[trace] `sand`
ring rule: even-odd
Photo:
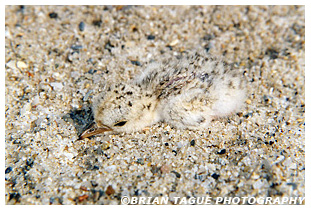
[[[305,40],[304,6],[14,6],[5,6],[5,89],[6,93],[5,102],[5,204],[121,204],[122,196],[159,198],[168,197],[171,205],[176,197],[211,197],[211,203],[215,204],[217,197],[245,197],[264,198],[305,197],[305,106],[304,102]],[[203,131],[178,130],[166,124],[159,123],[143,131],[130,134],[104,135],[77,141],[78,135],[93,118],[91,108],[92,100],[101,90],[107,81],[114,79],[125,81],[132,79],[152,60],[169,55],[179,55],[186,50],[205,49],[214,56],[220,57],[236,68],[243,69],[248,88],[248,96],[243,109],[232,116],[214,121],[210,127]]]

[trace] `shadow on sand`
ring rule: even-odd
[[[94,117],[91,105],[87,105],[80,109],[74,109],[65,114],[62,118],[64,121],[72,123],[76,129],[77,133],[77,134],[79,137],[82,133],[84,131],[90,127],[94,122]]]

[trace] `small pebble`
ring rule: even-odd
[[[81,45],[72,45],[71,48],[73,50],[79,50],[83,48],[83,46]]]
[[[177,154],[177,151],[176,150],[172,150],[172,151],[176,157]]]
[[[113,46],[109,40],[108,41],[105,45],[104,48],[108,50],[110,53],[111,51],[111,49],[115,47],[114,44]]]
[[[90,74],[93,74],[97,72],[97,70],[91,69],[87,72]]]
[[[85,27],[85,23],[84,22],[80,22],[78,28],[79,26],[79,29],[81,32],[84,31]]]
[[[131,60],[131,62],[132,64],[137,66],[141,66],[141,63],[140,62],[135,60]]]
[[[216,153],[219,155],[221,155],[226,153],[226,149],[223,149],[219,151]]]
[[[195,140],[193,140],[195,139],[191,140],[190,144],[191,146],[195,146]]]
[[[95,166],[97,165],[93,166],[93,170],[99,170],[99,166]]]
[[[5,174],[7,174],[11,172],[12,170],[12,168],[11,167],[7,167],[5,171]]]
[[[21,197],[20,193],[13,192],[15,193],[10,193],[9,196],[9,200],[12,200],[13,199],[17,202],[19,202]]]
[[[153,35],[148,35],[147,38],[149,40],[154,40],[155,38],[155,36]]]
[[[173,46],[168,45],[166,47],[170,50],[174,49],[171,47]]]
[[[218,174],[214,173],[211,175],[213,179],[214,178],[215,180],[219,180],[217,179],[221,176]]]
[[[29,66],[27,64],[21,61],[18,61],[17,63],[17,67],[23,69],[27,68]]]
[[[32,158],[28,158],[30,159],[27,159],[26,164],[27,166],[32,167],[34,163],[34,160]]]
[[[108,196],[114,194],[115,192],[115,191],[111,185],[109,185],[106,190],[106,193]]]
[[[50,12],[52,13],[49,13],[49,17],[52,19],[56,19],[58,16],[58,14],[54,12]]]
[[[89,196],[86,194],[83,195],[78,197],[79,202],[81,202],[88,198]]]
[[[25,8],[25,6],[24,5],[20,5],[19,7],[19,11],[23,12]]]
[[[173,172],[176,176],[176,178],[180,178],[181,177],[180,173],[176,172],[177,171],[172,171],[172,174]]]
[[[95,20],[91,23],[95,26],[100,27],[102,23],[103,22],[99,19],[100,20]]]
[[[174,40],[168,45],[172,47],[178,44],[179,42],[179,40],[177,39]]]
[[[62,90],[63,86],[62,83],[54,82],[50,83],[50,84],[53,88],[53,89],[57,91]]]
[[[248,113],[245,115],[243,116],[246,118],[252,117],[253,115],[253,113],[251,112],[249,113]]]
[[[139,164],[144,165],[144,160],[142,158],[138,158],[136,162]]]

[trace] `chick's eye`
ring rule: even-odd
[[[120,121],[115,124],[113,125],[115,126],[119,126],[119,127],[123,126],[128,122],[126,121]]]

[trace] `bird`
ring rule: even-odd
[[[240,70],[234,68],[219,58],[215,57],[203,50],[185,52],[180,56],[171,56],[155,61],[149,62],[140,73],[134,79],[127,82],[114,82],[110,85],[104,87],[102,92],[94,99],[92,107],[96,126],[85,130],[80,136],[81,139],[106,132],[120,132],[129,133],[142,130],[151,126],[157,123],[166,123],[177,129],[202,130],[209,127],[212,120],[228,116],[240,110],[244,103],[246,96],[246,83]]]

